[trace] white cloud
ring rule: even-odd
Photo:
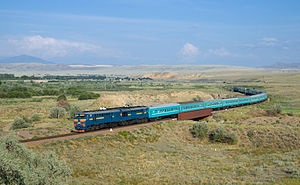
[[[278,45],[278,39],[277,38],[269,37],[265,37],[261,39],[261,44],[267,46],[274,46]]]
[[[209,49],[207,53],[205,54],[208,55],[223,56],[233,56],[235,55],[229,52],[229,51],[224,48],[220,48],[218,49]]]
[[[239,55],[229,52],[228,50],[222,47],[223,48],[212,49],[208,49],[204,51],[200,51],[197,47],[189,43],[185,43],[183,47],[179,52],[179,54],[184,60],[188,61],[192,61],[196,59],[205,59],[211,57],[235,57],[239,56]]]
[[[198,48],[193,45],[189,43],[185,43],[187,44],[184,44],[183,48],[179,51],[179,54],[185,59],[193,59],[197,57],[200,53]]]
[[[279,40],[277,38],[269,37],[265,37],[261,39],[262,41],[269,42],[275,42]]]
[[[8,43],[13,49],[15,55],[21,54],[25,54],[30,55],[46,58],[73,56],[84,54],[91,54],[103,56],[118,57],[119,54],[110,49],[104,48],[98,45],[82,42],[78,42],[53,38],[49,37],[43,37],[39,35],[33,36],[28,36],[21,39],[17,39],[9,40]]]

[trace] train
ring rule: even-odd
[[[268,99],[267,93],[257,90],[238,87],[235,87],[231,90],[247,95],[246,97],[233,98],[223,99],[214,99],[199,101],[181,102],[150,106],[143,106],[121,107],[111,108],[99,110],[89,111],[85,111],[74,114],[74,126],[75,132],[85,132],[98,129],[105,128],[110,128],[118,126],[122,126],[134,124],[145,123],[143,122],[153,121],[170,117],[171,118],[186,117],[192,113],[197,116],[203,116],[211,114],[209,110],[216,110],[234,107],[247,105],[262,102]],[[191,119],[195,117],[190,117]]]

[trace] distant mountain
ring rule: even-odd
[[[264,68],[268,68],[281,69],[293,69],[297,68],[295,69],[300,69],[300,63],[286,63],[278,62],[270,66],[264,66]]]
[[[10,57],[6,58],[2,58],[0,59],[0,63],[36,63],[49,64],[53,64],[53,62],[50,62],[37,57],[26,55],[20,55],[18,56]]]

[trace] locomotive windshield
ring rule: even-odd
[[[86,115],[84,114],[75,114],[75,117],[86,117]]]

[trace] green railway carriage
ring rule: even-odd
[[[180,111],[181,112],[195,111],[196,110],[210,108],[216,108],[221,107],[223,106],[223,102],[220,100],[203,100],[205,101],[187,102],[181,102],[179,103],[181,108]]]
[[[169,103],[171,104],[167,104],[151,106],[149,108],[149,117],[150,119],[154,118],[170,116],[171,115],[177,115],[180,111],[180,104],[176,103]]]
[[[210,108],[215,109],[229,107],[245,104],[249,104],[262,101],[267,99],[267,94],[261,91],[257,90],[242,88],[240,88],[236,87],[238,88],[233,88],[234,91],[253,96],[236,98],[224,99],[216,99],[200,101],[188,102],[180,102],[180,112],[184,112],[193,111],[197,110]]]

